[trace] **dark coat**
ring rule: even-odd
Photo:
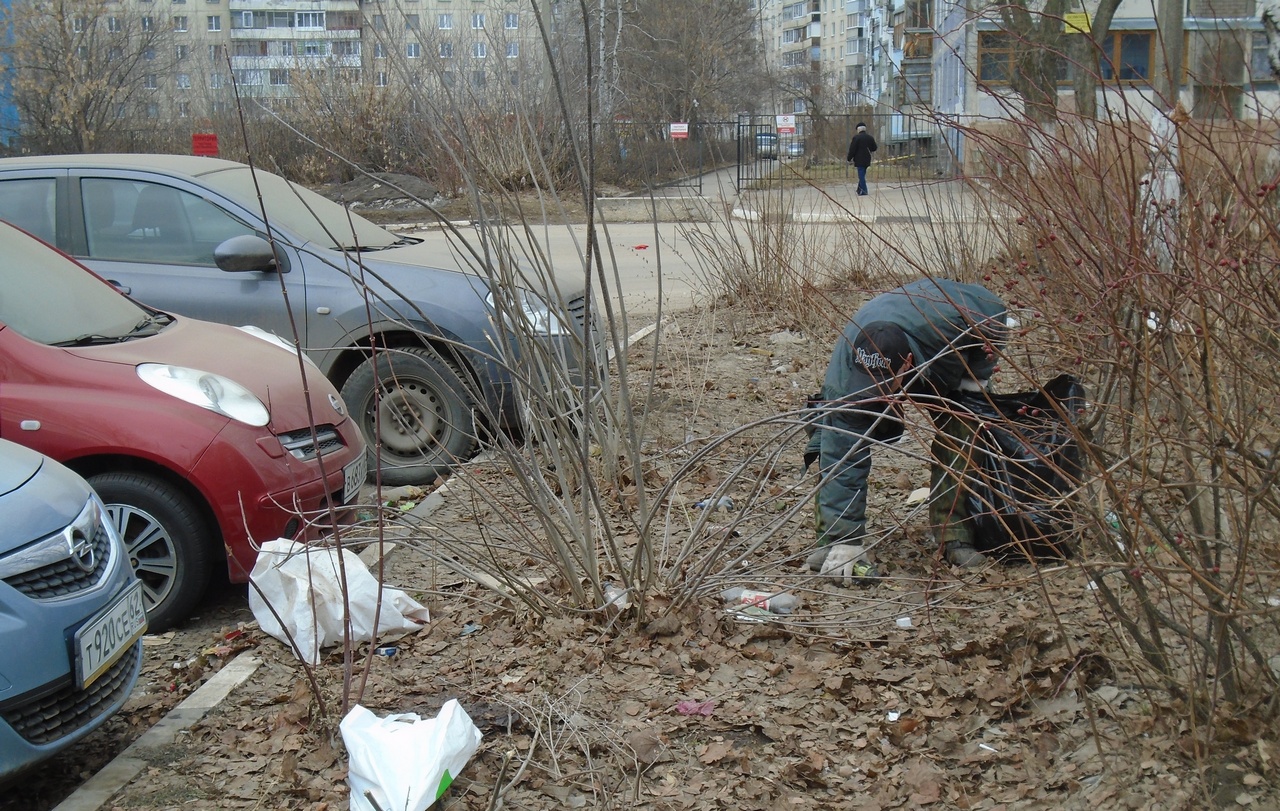
[[[848,149],[847,160],[860,167],[869,167],[872,161],[871,153],[875,152],[878,147],[876,140],[870,133],[864,130],[856,134],[851,141]]]
[[[964,379],[983,380],[990,377],[996,365],[996,351],[1004,345],[1007,335],[1005,303],[983,286],[927,277],[874,297],[858,311],[837,340],[826,373],[821,397],[827,404],[805,455],[817,454],[823,478],[817,497],[817,519],[820,544],[860,540],[865,533],[867,480],[871,467],[871,446],[876,442],[892,441],[903,432],[899,409],[877,400],[878,384],[853,363],[853,347],[863,325],[883,320],[899,325],[906,332],[913,356],[912,380],[906,394],[928,400],[953,393]]]

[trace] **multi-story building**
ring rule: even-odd
[[[891,125],[884,138],[889,141],[919,139],[924,131],[942,131],[933,121],[965,121],[1006,117],[1021,108],[1009,82],[1016,50],[1030,46],[1024,37],[1004,30],[997,5],[948,0],[758,0],[762,39],[773,68],[785,79],[775,106],[779,112],[836,113],[840,108],[886,114]],[[1253,0],[1185,0],[1178,2],[1123,0],[1102,43],[1097,67],[1076,67],[1063,58],[1059,91],[1063,109],[1073,109],[1071,77],[1076,69],[1094,70],[1099,79],[1097,94],[1099,114],[1145,115],[1168,102],[1154,93],[1163,70],[1162,42],[1171,36],[1181,38],[1178,99],[1195,116],[1269,117],[1280,107],[1280,94],[1266,58],[1266,42]],[[1173,24],[1156,18],[1180,13],[1184,16]],[[1090,0],[1084,6],[1090,13],[1098,4]]]

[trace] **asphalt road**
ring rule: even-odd
[[[684,309],[698,302],[707,292],[688,233],[692,225],[676,223],[617,223],[607,225],[601,233],[604,240],[603,261],[611,297],[615,304],[624,303],[630,319],[653,318],[659,311]],[[584,225],[549,225],[532,235],[522,234],[521,254],[533,254],[530,243],[536,241],[538,254],[545,256],[557,274],[583,279],[586,265],[586,229]],[[412,232],[463,265],[469,264],[469,251],[480,251],[480,235],[475,227],[461,226],[457,235],[441,227]],[[598,278],[592,273],[593,283],[598,291]]]

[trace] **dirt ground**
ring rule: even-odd
[[[900,534],[878,555],[887,577],[872,587],[847,589],[806,579],[798,564],[811,538],[806,516],[794,515],[770,580],[795,585],[804,600],[795,614],[762,620],[729,613],[713,594],[664,616],[671,589],[655,588],[651,616],[666,618],[635,627],[592,612],[538,619],[465,578],[442,574],[408,549],[393,555],[390,579],[429,605],[433,619],[424,630],[400,640],[396,655],[371,657],[361,703],[381,715],[406,711],[432,716],[449,697],[458,699],[484,734],[479,750],[442,800],[445,809],[896,809],[1280,809],[1274,733],[1242,719],[1238,733],[1198,760],[1191,757],[1193,730],[1171,697],[1148,685],[1074,566],[1007,563],[970,573],[941,565],[917,523],[904,518]],[[148,753],[150,767],[105,806],[109,809],[335,809],[347,807],[346,756],[336,729],[342,693],[360,689],[363,673],[346,686],[338,653],[316,668],[325,706],[310,693],[302,666],[282,645],[256,629],[239,588],[214,594],[200,619],[174,634],[148,640],[146,671],[126,709],[102,730],[0,800],[2,811],[46,810],[234,656],[248,649],[264,661],[258,672],[169,749]],[[822,376],[831,336],[805,336],[769,313],[723,310],[682,313],[666,329],[659,357],[643,342],[632,349],[633,373],[654,375],[660,397],[652,402],[652,455],[671,459],[749,422],[800,407]],[[877,457],[872,511],[890,514],[927,480],[909,440],[902,453]],[[430,519],[440,532],[477,536],[502,505],[489,503],[487,519],[466,499],[451,499]],[[778,456],[770,503],[788,504],[803,477],[795,446]],[[498,464],[480,464],[462,474],[489,493],[502,493],[505,474]],[[727,479],[696,476],[671,499],[705,496]],[[737,489],[739,515],[765,502]],[[723,460],[739,458],[746,439],[721,446]]]

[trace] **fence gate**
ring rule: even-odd
[[[847,149],[859,123],[865,123],[879,145],[868,175],[869,182],[911,183],[952,174],[952,164],[939,156],[946,152],[937,123],[930,117],[915,117],[902,113],[841,114],[816,117],[805,114],[795,114],[795,133],[778,133],[775,115],[740,114],[737,123],[737,191],[767,187],[789,178],[821,182],[856,179],[856,170],[846,162]]]

